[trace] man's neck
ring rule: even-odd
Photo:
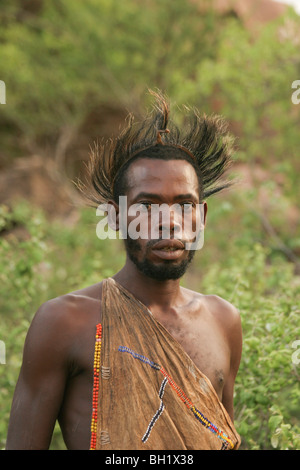
[[[127,261],[123,268],[116,274],[112,278],[130,292],[150,310],[161,309],[168,310],[173,308],[182,302],[182,295],[180,287],[180,279],[160,281],[149,277],[140,272],[132,262]]]

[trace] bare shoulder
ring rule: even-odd
[[[212,315],[222,322],[227,323],[230,327],[234,323],[240,323],[240,313],[238,309],[234,305],[228,301],[216,295],[206,295],[202,297],[205,304],[208,308]]]
[[[82,289],[70,292],[60,296],[50,299],[41,305],[39,311],[43,315],[54,315],[54,317],[61,317],[67,320],[69,315],[75,314],[82,310],[82,306],[87,306],[89,307],[95,303],[101,302],[102,286],[102,282],[86,287]]]
[[[217,295],[205,295],[196,291],[191,290],[183,287],[183,290],[192,301],[198,303],[200,307],[205,307],[217,320],[220,316],[220,321],[230,322],[238,322],[240,319],[240,314],[237,308],[232,304],[226,300],[222,298]]]
[[[235,369],[237,370],[240,361],[242,350],[242,329],[240,313],[236,307],[226,300],[216,295],[206,295],[204,301],[212,315],[223,332],[224,336],[227,340],[231,353],[231,359]]]
[[[81,329],[90,324],[93,325],[100,322],[101,318],[101,294],[102,282],[80,290],[74,291],[48,300],[41,305],[35,314],[29,330],[29,338],[34,335],[41,335],[41,337],[55,337],[57,343],[61,337],[65,341],[78,333]]]
[[[210,318],[222,329],[228,340],[230,342],[240,343],[242,334],[241,321],[240,312],[233,304],[217,295],[206,295],[186,289],[185,290],[188,294],[196,303],[199,314],[204,313]]]

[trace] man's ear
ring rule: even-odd
[[[206,224],[206,219],[208,207],[207,206],[207,202],[205,201],[203,202],[204,214],[204,227]]]
[[[119,209],[119,205],[113,200],[109,200],[107,203],[107,221],[109,226],[112,230],[119,231],[120,229],[120,223],[119,216],[120,212]]]

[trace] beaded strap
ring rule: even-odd
[[[193,414],[196,419],[205,427],[211,432],[213,433],[223,442],[222,449],[225,449],[228,445],[231,450],[234,446],[230,438],[220,429],[215,425],[198,410],[191,401],[175,382],[170,375],[166,372],[164,368],[158,364],[152,361],[148,358],[136,352],[125,346],[119,346],[118,351],[123,352],[129,353],[133,358],[141,361],[153,368],[160,371],[164,376],[171,387],[176,393],[180,399]],[[157,419],[156,414],[153,418],[153,421]],[[161,415],[162,408],[160,413]]]
[[[91,433],[90,450],[96,450],[97,427],[98,407],[99,381],[100,366],[101,350],[102,328],[101,323],[96,326],[96,334],[94,356],[94,360],[93,369],[94,373],[93,384],[92,414],[91,427]]]
[[[159,391],[160,405],[158,409],[151,420],[143,437],[142,438],[142,442],[145,443],[149,437],[149,436],[154,425],[164,410],[165,406],[162,400],[166,384],[167,384],[167,379],[166,376],[163,380]]]

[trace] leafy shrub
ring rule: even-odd
[[[237,248],[235,254],[226,267],[220,262],[213,263],[207,270],[201,281],[201,290],[206,293],[215,293],[227,299],[237,307],[241,314],[243,330],[243,353],[235,389],[235,416],[237,428],[242,438],[242,449],[296,449],[300,447],[299,404],[300,397],[299,382],[299,366],[295,360],[295,344],[300,338],[299,314],[300,310],[300,278],[293,273],[293,265],[280,258],[270,262],[271,249],[256,243],[243,249]]]

